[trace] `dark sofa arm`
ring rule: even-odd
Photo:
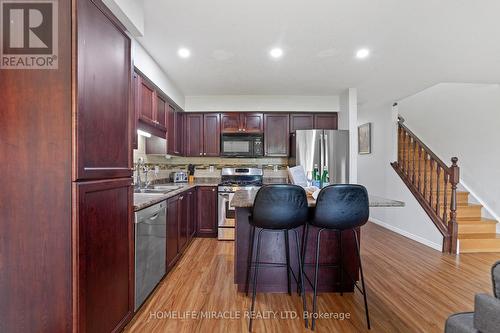
[[[496,333],[500,332],[500,299],[498,299],[486,294],[476,294],[475,298],[474,319],[474,327],[483,333]]]

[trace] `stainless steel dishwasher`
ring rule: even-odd
[[[166,215],[167,211],[166,206],[166,200],[150,207],[137,211],[135,215],[135,304],[134,309],[137,310],[142,304],[166,273]]]

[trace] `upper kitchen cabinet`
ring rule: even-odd
[[[230,113],[221,113],[221,133],[263,133],[263,113],[244,113],[232,112]]]
[[[137,90],[138,90],[139,105],[138,114],[139,120],[146,122],[146,123],[155,124],[155,112],[154,108],[155,100],[155,87],[151,84],[141,76],[138,76],[137,84],[138,84]]]
[[[167,121],[168,103],[167,98],[163,92],[158,88],[148,79],[136,71],[135,76],[137,77],[136,84],[136,96],[137,100],[136,107],[136,112],[138,120],[153,127],[154,129],[159,130],[164,133],[167,129]]]
[[[222,134],[223,133],[237,133],[241,132],[241,128],[240,113],[233,112],[231,113],[222,113],[220,117],[221,117],[220,121]]]
[[[173,155],[183,155],[184,129],[184,113],[174,106],[168,103],[167,108],[167,119],[168,124],[167,135],[167,150],[168,154]]]
[[[203,156],[218,157],[220,154],[220,131],[220,115],[217,113],[205,113],[203,120]]]
[[[190,157],[201,156],[204,154],[203,149],[204,142],[203,127],[204,126],[203,119],[204,118],[203,114],[195,113],[187,113],[185,116],[185,155]]]
[[[338,129],[338,114],[336,113],[317,113],[315,114],[314,115],[314,128],[317,129],[327,129],[334,130]]]
[[[131,60],[131,41],[119,23],[106,14],[92,0],[77,1],[77,10],[78,14],[77,27],[78,34],[77,43],[76,95],[77,99],[74,121],[78,126],[73,126],[75,147],[73,154],[75,163],[73,170],[73,180],[80,180],[125,177],[132,177],[132,137],[130,136],[132,124],[131,81],[132,77]]]
[[[184,151],[185,155],[190,157],[211,156],[219,156],[220,148],[220,122],[219,114],[213,114],[209,113],[205,114],[197,113],[185,113],[184,116],[185,131],[184,140]]]
[[[308,113],[299,113],[293,114],[294,113],[290,114],[290,132],[293,132],[297,130],[307,130],[314,129],[314,114]]]
[[[289,152],[289,115],[281,113],[266,113],[264,116],[264,150],[265,156],[274,157],[287,157]]]

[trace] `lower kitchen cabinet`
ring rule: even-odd
[[[195,236],[196,232],[197,209],[196,202],[196,190],[197,189],[193,188],[187,192],[188,214],[188,239],[190,240]]]
[[[188,243],[188,235],[189,205],[186,191],[178,196],[178,207],[179,211],[178,222],[179,227],[178,238],[178,245],[179,253],[183,252],[186,247]]]
[[[167,243],[166,248],[166,261],[167,273],[174,266],[179,256],[179,196],[175,196],[167,200],[167,204],[166,239]]]
[[[197,190],[197,226],[196,235],[199,237],[217,237],[217,187],[207,186],[200,186]]]
[[[132,205],[133,199],[132,179],[124,179],[104,180],[74,183],[73,187],[74,197],[76,201],[76,216],[74,228],[74,255],[73,259],[75,272],[74,298],[73,303],[77,318],[75,323],[79,332],[103,332],[120,331],[133,314],[133,283],[134,279],[133,272],[134,261],[133,252],[134,241],[133,236]]]

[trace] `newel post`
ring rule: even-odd
[[[459,168],[457,164],[458,160],[457,156],[451,159],[452,165],[449,170],[450,170],[451,195],[450,215],[450,219],[447,226],[449,235],[451,240],[450,245],[449,252],[453,254],[457,254],[457,240],[458,236],[457,213],[456,214],[457,204],[456,198],[457,186],[460,179]]]

